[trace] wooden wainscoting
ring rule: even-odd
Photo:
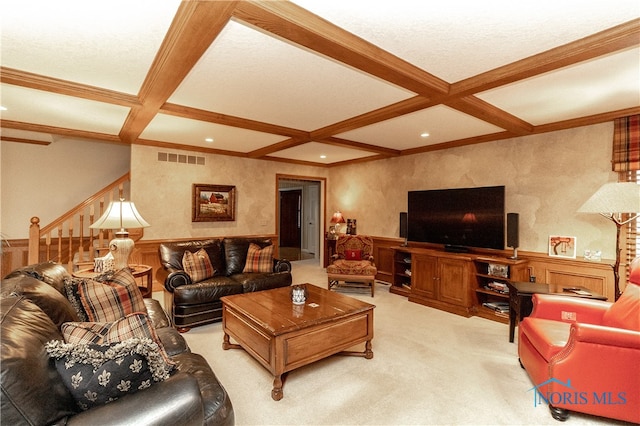
[[[560,284],[567,286],[582,286],[607,297],[607,300],[613,302],[615,298],[613,271],[611,264],[613,264],[613,260],[603,260],[599,262],[586,261],[582,259],[563,259],[555,258],[539,254],[527,253],[524,257],[529,260],[529,274],[536,277],[536,281],[541,283]],[[625,277],[621,275],[621,290],[626,284]]]

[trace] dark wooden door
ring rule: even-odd
[[[302,190],[293,190],[289,191],[280,191],[280,247],[290,247],[301,248],[301,220]]]

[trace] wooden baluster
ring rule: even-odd
[[[67,260],[68,267],[68,271],[73,271],[73,218],[68,221],[69,225],[68,232],[69,237],[68,252],[68,262]]]
[[[89,259],[92,263],[95,257],[94,242],[95,239],[94,236],[94,232],[93,228],[89,228]],[[89,223],[92,224],[94,223],[94,213],[95,207],[93,204],[90,206],[89,217]]]
[[[51,232],[50,232],[45,235],[46,254],[46,259],[47,261],[51,259]]]
[[[79,215],[79,244],[78,255],[79,257],[78,262],[83,262],[85,261],[84,256],[84,211],[81,211]]]
[[[56,257],[57,262],[62,263],[62,240],[63,230],[61,225],[57,227],[58,240],[58,244],[57,259]],[[47,259],[50,260],[52,259]]]
[[[30,220],[29,236],[28,255],[28,264],[34,264],[39,263],[40,241],[40,228],[39,224],[40,220],[39,218],[34,216]]]

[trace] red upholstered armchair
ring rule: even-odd
[[[345,286],[362,286],[370,288],[372,297],[374,296],[376,269],[373,254],[373,241],[371,237],[363,235],[345,235],[338,238],[336,245],[335,253],[331,258],[332,263],[327,267],[327,271],[329,284],[329,289],[339,285],[343,281]]]
[[[563,421],[567,419],[569,411],[573,411],[626,421],[640,423],[640,260],[636,259],[632,265],[631,279],[620,298],[614,303],[604,302],[565,296],[537,294],[533,296],[534,309],[531,316],[526,318],[520,323],[518,348],[521,365],[525,368],[533,383],[537,402],[548,404],[553,418]]]

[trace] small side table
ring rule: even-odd
[[[532,301],[533,294],[550,294],[574,297],[586,298],[607,301],[606,297],[583,287],[575,287],[557,284],[551,284],[509,281],[507,283],[509,290],[509,342],[514,342],[515,327],[520,321],[531,314],[533,306]],[[587,294],[578,294],[573,291],[583,292]],[[572,290],[564,290],[569,288]]]
[[[139,287],[143,297],[147,298],[151,297],[153,280],[152,273],[152,267],[148,265],[138,264],[129,265],[129,266],[135,279],[141,278],[141,285]],[[72,273],[72,275],[77,278],[94,278],[101,274],[94,272],[94,268],[89,268],[87,269],[82,269]]]

